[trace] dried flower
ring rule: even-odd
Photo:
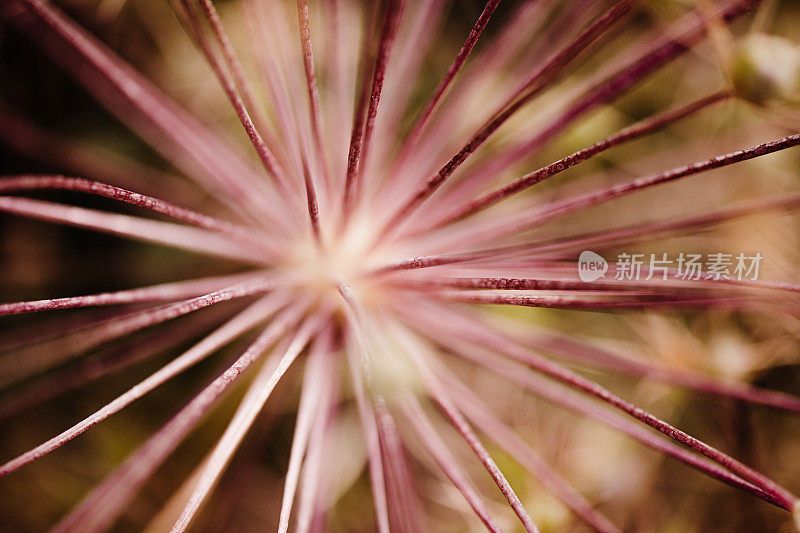
[[[0,11],[9,25],[33,42],[109,110],[211,197],[192,191],[183,181],[138,161],[119,164],[45,131],[5,108],[0,135],[18,150],[103,181],[57,175],[15,175],[0,179],[0,211],[145,241],[243,265],[236,272],[92,295],[0,304],[1,315],[96,307],[121,308],[24,339],[0,352],[0,384],[9,388],[0,415],[12,419],[22,410],[206,332],[203,338],[135,385],[58,435],[0,466],[3,477],[60,448],[228,345],[250,338],[230,365],[205,386],[56,525],[54,531],[100,531],[112,528],[143,486],[238,383],[249,384],[213,449],[177,495],[173,531],[184,531],[212,492],[245,437],[284,381],[295,376],[302,384],[280,504],[272,519],[280,531],[332,527],[406,531],[451,530],[479,523],[498,532],[513,514],[526,531],[537,531],[536,521],[565,525],[540,494],[522,494],[512,480],[531,476],[564,507],[597,532],[621,530],[525,439],[533,396],[608,426],[629,438],[798,517],[798,498],[775,479],[652,414],[570,367],[587,367],[796,414],[800,397],[747,383],[752,370],[776,365],[742,336],[706,326],[698,334],[650,313],[672,309],[707,316],[757,316],[755,325],[793,332],[798,284],[758,280],[760,250],[709,251],[705,268],[687,279],[684,252],[675,248],[636,265],[636,247],[669,236],[688,237],[757,215],[777,215],[800,205],[798,193],[731,203],[732,185],[707,185],[722,172],[800,145],[798,132],[710,156],[691,155],[714,143],[694,132],[694,147],[664,150],[648,162],[613,155],[744,98],[758,102],[789,97],[798,79],[798,59],[780,52],[781,65],[770,62],[775,49],[796,49],[777,37],[752,36],[731,53],[720,53],[734,84],[687,84],[692,98],[651,109],[635,122],[617,116],[620,127],[597,142],[597,128],[571,129],[625,95],[701,45],[710,32],[724,49],[730,25],[760,4],[757,0],[728,0],[688,10],[666,29],[645,32],[632,15],[673,16],[634,3],[521,1],[506,23],[485,37],[500,2],[489,0],[437,86],[427,88],[424,62],[445,9],[439,0],[393,0],[364,4],[340,0],[290,4],[244,0],[228,26],[210,0],[171,0],[174,12],[215,74],[257,158],[242,157],[229,138],[181,107],[97,39],[43,0],[7,0]],[[644,312],[645,322],[636,327],[657,358],[632,357],[625,349],[540,327],[518,315],[489,307],[572,310],[615,323]],[[367,464],[374,514],[358,513],[352,525],[330,525],[332,510]],[[131,204],[134,215],[28,197],[37,191],[79,193]],[[658,215],[664,200],[631,201],[679,181],[685,204],[708,200],[684,216]],[[629,498],[648,483],[647,468],[618,462],[610,492]],[[602,472],[618,445],[611,438],[573,468]],[[100,349],[152,329],[152,338],[104,354]],[[686,363],[705,350],[715,355],[705,373]],[[568,182],[562,174],[576,166],[599,174]],[[629,247],[610,265],[598,254]],[[241,59],[235,49],[244,34],[250,41]],[[240,305],[237,315],[223,315],[224,302]],[[678,270],[664,265],[672,252],[680,255]],[[577,332],[579,318],[559,323]],[[252,68],[264,83],[252,84]]]

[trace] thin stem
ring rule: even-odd
[[[406,0],[388,0],[383,17],[383,22],[378,43],[378,48],[371,78],[371,85],[368,98],[365,98],[366,78],[363,83],[361,96],[357,112],[357,118],[354,122],[354,127],[345,186],[345,210],[352,209],[360,188],[359,181],[363,179],[360,175],[368,156],[387,66],[404,6]],[[366,106],[366,117],[362,115],[362,108]],[[363,132],[360,126],[363,122]]]
[[[146,241],[196,252],[261,265],[269,263],[272,259],[262,251],[233,240],[220,234],[215,234],[203,229],[126,215],[106,212],[90,209],[63,205],[55,203],[18,197],[0,196],[0,211],[61,224],[84,228],[138,240]]]
[[[602,401],[671,438],[728,469],[748,482],[762,489],[773,496],[783,508],[790,509],[798,499],[792,493],[769,478],[724,453],[659,419],[651,414],[614,394],[597,384],[557,364],[547,360],[517,345],[514,342],[484,326],[478,330],[475,323],[469,328],[462,329],[462,334],[465,339],[470,339],[494,350],[570,387],[581,391]],[[468,318],[463,324],[472,323]]]
[[[326,185],[328,191],[330,191],[330,172],[328,168],[325,146],[323,142],[323,136],[322,115],[319,92],[315,70],[310,21],[307,0],[297,0],[297,11],[304,68],[308,92],[313,139],[319,163],[322,170],[323,181]]]
[[[453,62],[426,105],[419,114],[404,142],[409,146],[415,145],[421,133],[440,101],[471,53],[479,38],[499,4],[501,0],[488,0],[466,40],[462,46]]]
[[[0,178],[0,193],[39,190],[66,190],[80,192],[104,197],[140,207],[204,229],[227,234],[252,246],[264,247],[264,235],[258,230],[241,226],[169,203],[163,200],[92,180],[60,176],[21,175]]]
[[[683,297],[674,297],[657,294],[627,295],[623,292],[618,294],[606,293],[597,298],[576,296],[530,295],[519,295],[496,292],[491,293],[468,291],[441,291],[433,294],[434,297],[457,302],[487,305],[506,305],[541,308],[588,310],[611,309],[647,309],[668,307],[687,308],[721,306],[737,306],[753,301],[745,297],[715,297],[709,296]],[[601,299],[604,295],[608,299]]]
[[[432,176],[407,200],[395,211],[382,229],[381,236],[392,232],[444,183],[467,158],[490,136],[524,105],[552,82],[577,55],[605,33],[629,11],[632,0],[621,0],[603,15],[585,31],[538,69],[526,84],[524,92],[514,101],[507,104],[471,138],[469,142],[440,169],[437,174]]]
[[[377,530],[382,533],[390,532],[389,521],[388,502],[386,492],[386,482],[384,469],[380,434],[375,416],[375,408],[367,396],[364,385],[365,373],[361,369],[365,364],[354,355],[350,355],[349,362],[351,380],[356,400],[360,423],[366,443],[373,502],[375,509],[377,525]]]
[[[279,358],[265,362],[222,436],[210,456],[184,509],[172,528],[172,533],[183,533],[202,503],[211,491],[246,434],[281,379],[303,350],[309,341],[319,330],[327,318],[326,314],[318,313],[311,316],[299,327],[290,344]],[[282,352],[278,351],[275,356]]]
[[[515,459],[520,462],[577,515],[598,531],[603,532],[615,532],[619,531],[607,518],[593,508],[591,504],[587,501],[541,457],[497,416],[471,389],[453,375],[432,350],[426,350],[424,356],[425,361],[442,381],[442,386],[446,386],[448,393],[459,406],[460,410],[479,427],[484,434],[514,455]]]
[[[257,103],[253,90],[244,73],[243,67],[227,34],[224,29],[222,22],[211,0],[199,0],[210,27],[221,51],[227,67],[230,71],[243,103],[247,110],[251,113],[255,120],[254,126],[259,126],[268,146],[277,146],[277,140],[267,131],[263,129],[267,127],[267,121]]]
[[[249,36],[253,43],[253,50],[259,52],[254,54],[259,66],[259,73],[263,85],[267,88],[278,129],[284,142],[286,152],[295,172],[300,172],[305,145],[301,147],[303,137],[300,129],[296,100],[291,95],[295,94],[294,87],[288,88],[286,56],[289,52],[288,47],[283,44],[289,40],[287,25],[280,23],[285,15],[282,4],[259,2],[255,0],[246,0],[242,3],[243,9],[241,15],[245,21]]]
[[[323,346],[318,341],[312,350],[304,374],[302,392],[300,399],[292,441],[289,463],[285,480],[278,529],[278,533],[284,533],[288,531],[291,512],[297,490],[303,460],[312,431],[315,414],[318,410],[321,403],[322,391],[320,384],[325,384],[329,378],[329,374],[327,360],[330,356],[331,345]]]
[[[564,274],[557,270],[551,275],[558,279],[551,279],[544,275],[536,278],[520,278],[484,276],[480,277],[452,277],[446,276],[409,280],[398,276],[387,281],[393,285],[403,288],[424,292],[449,288],[462,289],[488,289],[510,291],[563,291],[578,292],[588,295],[634,295],[638,296],[664,294],[690,295],[699,290],[705,291],[713,289],[720,289],[719,284],[709,284],[686,282],[666,283],[662,280],[648,281],[633,281],[610,279],[606,281],[585,282],[578,279],[562,279]],[[575,263],[569,263],[569,269],[565,273],[574,275],[577,271]]]
[[[370,76],[369,65],[374,64],[373,60],[372,41],[376,35],[375,27],[379,16],[379,2],[374,2],[367,16],[367,26],[362,35],[360,65],[357,81],[358,92],[353,110],[352,126],[349,145],[344,185],[343,202],[343,219],[346,221],[353,206],[356,202],[359,184],[357,178],[361,155],[361,147],[363,142],[364,128],[369,101],[370,89]]]
[[[437,228],[465,218],[556,175],[570,168],[588,160],[614,147],[634,140],[662,129],[709,106],[731,97],[728,92],[719,92],[641,122],[623,130],[616,134],[528,174],[506,186],[478,198],[459,208],[431,228]]]
[[[316,190],[305,159],[303,159],[303,174],[307,203],[308,214],[311,224],[313,234],[317,243],[321,248],[323,245],[320,224],[319,206],[317,198]]]
[[[447,343],[458,355],[498,374],[528,390],[535,395],[555,405],[574,411],[611,427],[627,435],[648,447],[672,457],[705,474],[731,486],[745,491],[769,503],[782,508],[787,504],[785,500],[746,481],[718,465],[660,437],[647,429],[623,417],[612,412],[564,387],[548,381],[523,366],[502,359],[492,353],[478,350],[448,339]]]
[[[340,283],[339,290],[347,305],[348,317],[354,336],[355,350],[348,350],[351,379],[357,402],[359,417],[366,442],[370,471],[370,477],[377,522],[377,529],[382,533],[390,532],[388,506],[381,443],[381,435],[379,431],[373,402],[380,405],[384,403],[375,386],[374,374],[368,340],[366,334],[363,312],[357,299],[348,286]]]
[[[607,247],[622,243],[633,243],[655,238],[665,234],[675,234],[684,235],[688,231],[697,231],[710,226],[772,210],[792,210],[800,207],[800,194],[788,194],[779,198],[754,201],[715,212],[663,222],[639,224],[553,239],[537,241],[518,247],[507,247],[506,252],[525,250],[529,253],[541,254],[572,250],[581,250],[593,247]],[[785,290],[794,290],[790,285],[784,284]],[[500,254],[500,249],[494,249]],[[734,283],[739,280],[729,280]]]
[[[385,405],[376,405],[376,415],[382,443],[389,483],[389,510],[396,509],[392,516],[395,520],[393,527],[402,532],[409,533],[425,530],[421,505],[418,496],[418,491],[413,481],[399,431],[393,417],[388,411]]]
[[[0,304],[0,316],[62,309],[79,308],[98,306],[121,305],[132,303],[143,303],[169,301],[193,297],[230,286],[253,277],[253,272],[243,274],[203,278],[155,285],[127,290],[72,297],[28,301]]]
[[[678,21],[665,37],[648,46],[632,60],[603,78],[577,97],[558,117],[532,138],[495,155],[482,165],[477,165],[471,173],[493,176],[514,163],[535,153],[585,114],[617,98],[652,74],[683,55],[704,38],[708,31],[707,22],[701,12],[697,10],[688,14]],[[762,0],[731,0],[718,9],[719,23],[730,23],[757,5]],[[472,176],[465,176],[465,184]]]
[[[668,366],[650,362],[644,358],[635,358],[598,347],[594,344],[562,335],[545,333],[516,337],[519,343],[541,352],[552,354],[570,361],[663,382],[672,385],[684,387],[717,397],[733,398],[755,404],[784,410],[789,412],[800,413],[800,398],[792,395],[751,386],[746,383],[722,380],[688,369],[674,369]]]
[[[4,353],[0,359],[0,365],[5,369],[0,379],[0,386],[4,386],[26,377],[43,371],[57,363],[63,363],[81,353],[97,347],[104,343],[200,310],[222,302],[270,292],[276,288],[279,282],[277,278],[259,275],[245,282],[193,298],[158,307],[143,310],[120,317],[113,317],[75,332],[63,339],[53,339],[42,345],[37,345],[27,349]]]
[[[216,312],[198,316],[193,320],[174,324],[170,331],[170,335],[164,335],[162,331],[153,331],[122,342],[96,356],[85,359],[77,363],[48,373],[5,396],[0,401],[0,421],[7,420],[26,410],[100,378],[107,377],[144,360],[153,358],[169,350],[170,354],[175,353],[181,346],[216,327],[220,317]]]
[[[448,420],[468,445],[490,475],[508,503],[521,522],[526,532],[535,533],[539,531],[508,481],[462,415],[453,403],[445,387],[434,374],[421,354],[416,342],[411,345],[407,335],[404,335],[406,350],[422,374],[428,393]]]
[[[620,529],[615,526],[575,489],[562,477],[532,448],[510,428],[501,421],[471,389],[457,379],[450,373],[446,371],[445,383],[462,412],[488,437],[506,450],[577,516],[600,533],[620,533]],[[439,371],[445,372],[443,365],[438,365]]]
[[[325,478],[325,464],[323,464],[325,448],[325,444],[329,436],[329,427],[334,416],[336,405],[334,399],[337,393],[337,388],[338,381],[331,375],[321,388],[321,398],[319,407],[315,413],[305,459],[302,468],[302,476],[300,498],[296,528],[297,533],[308,533],[312,525],[312,521],[319,515],[319,511],[322,505],[319,501],[322,495],[322,485]]]
[[[447,92],[447,99],[442,98],[436,111],[441,110],[439,121],[428,121],[429,128],[420,131],[418,139],[407,138],[407,142],[400,142],[396,150],[397,154],[386,168],[386,181],[380,192],[378,209],[389,209],[395,205],[397,196],[406,192],[409,186],[418,185],[421,175],[429,173],[431,166],[438,167],[440,161],[452,148],[442,144],[441,140],[452,135],[452,124],[459,121],[466,114],[471,114],[475,100],[485,100],[488,88],[494,85],[496,78],[492,73],[518,70],[518,62],[511,62],[522,54],[532,57],[547,57],[553,41],[544,29],[554,11],[555,0],[527,0],[507,18],[506,23],[499,28],[497,35],[475,59],[471,69],[455,81],[459,82],[459,89]],[[554,25],[565,30],[564,35],[570,35],[574,23],[581,27],[587,23],[586,16],[591,10],[583,3],[579,9],[571,9],[581,15],[570,17],[565,25],[560,18]],[[525,47],[531,36],[536,36],[534,45]],[[528,73],[532,67],[528,63],[523,70]],[[521,73],[515,73],[514,80],[521,77]]]
[[[74,139],[44,128],[7,108],[0,101],[0,138],[14,150],[30,159],[39,161],[51,168],[57,168],[76,176],[82,176],[153,196],[157,195],[166,200],[191,205],[199,205],[205,201],[203,190],[174,173],[157,168],[140,160],[100,146]],[[226,213],[234,217],[251,228],[253,221],[241,213],[227,209]],[[214,206],[215,212],[225,207],[224,201]]]
[[[548,203],[498,220],[493,218],[483,225],[470,224],[458,238],[451,236],[448,244],[453,248],[463,243],[472,246],[481,242],[491,242],[526,231],[568,214],[597,205],[639,190],[769,154],[798,145],[798,134],[788,137],[657,174],[636,179],[596,191]],[[633,242],[638,239],[672,231],[695,229],[772,209],[792,209],[797,207],[798,195],[791,195],[783,198],[763,200],[711,213],[669,221],[635,225],[585,234],[531,242],[523,244],[472,251],[413,258],[382,267],[377,272],[413,269],[477,260],[521,252],[542,255],[546,253],[604,245],[609,246],[617,242]]]
[[[501,531],[493,519],[487,506],[451,453],[416,398],[408,394],[401,406],[403,412],[421,442],[445,474],[464,498],[487,529],[493,533],[497,533]]]
[[[417,106],[414,100],[417,95],[417,84],[408,81],[419,80],[427,66],[426,59],[430,57],[436,39],[441,36],[445,15],[449,8],[451,0],[414,0],[413,6],[406,10],[393,48],[391,61],[382,92],[380,115],[381,127],[375,130],[374,150],[364,170],[370,178],[365,183],[363,203],[377,209],[379,195],[385,194],[388,181],[396,178],[399,151],[409,151],[409,146],[401,140],[408,131],[409,117]]]
[[[280,297],[271,296],[252,306],[229,321],[191,348],[159,370],[83,420],[40,445],[0,466],[0,478],[55,450],[147,394],[173,377],[179,374],[275,313],[285,304],[287,299],[285,295]],[[298,314],[295,309],[294,316],[290,313],[282,314],[270,327],[273,335],[281,333],[296,319]]]
[[[5,370],[0,378],[0,386],[4,386],[47,369],[54,364],[63,363],[81,353],[97,347],[104,343],[152,326],[210,307],[218,303],[269,292],[276,288],[277,278],[259,275],[248,281],[190,299],[140,311],[119,317],[113,317],[79,329],[63,339],[54,339],[25,349],[4,353],[0,361]]]
[[[586,209],[631,193],[655,186],[757,158],[800,145],[800,134],[794,134],[786,137],[698,162],[648,176],[638,178],[603,189],[552,203],[533,213],[521,217],[516,230],[533,223],[541,223],[579,210]]]
[[[263,180],[224,142],[166,96],[119,57],[84,30],[67,19],[55,8],[39,0],[20,0],[19,4],[29,16],[12,17],[11,21],[31,35],[42,36],[34,41],[108,109],[128,125],[157,150],[222,199],[233,211],[238,211],[244,203],[252,220],[257,221],[263,217],[272,220],[272,214],[259,203],[268,190],[262,187]]]
[[[704,473],[734,487],[744,490],[772,504],[785,509],[790,508],[794,499],[787,499],[782,496],[763,489],[735,475],[714,463],[659,437],[646,429],[577,394],[569,388],[552,382],[533,372],[524,366],[497,355],[493,349],[482,349],[473,343],[465,342],[457,332],[454,336],[437,326],[437,336],[432,337],[428,334],[432,328],[420,322],[419,309],[415,309],[415,314],[403,312],[406,321],[413,327],[449,350],[454,350],[457,355],[473,362],[519,384],[536,395],[552,403],[588,416],[612,427],[628,435],[649,447],[671,456]]]
[[[212,46],[208,41],[192,0],[172,0],[177,12],[182,17],[196,39],[197,43],[222,86],[262,164],[274,181],[279,191],[287,201],[291,202],[293,198],[290,187],[283,170],[269,147],[256,127],[244,102],[237,88],[234,78],[227,70],[224,64],[215,57]],[[199,0],[203,10],[215,32],[222,32],[221,23],[210,0]]]
[[[94,533],[108,529],[115,521],[125,506],[144,483],[189,433],[207,414],[222,395],[244,371],[248,369],[279,336],[286,332],[269,326],[226,371],[200,392],[166,424],[160,429],[119,468],[102,483],[76,508],[52,530],[59,533],[77,530]]]

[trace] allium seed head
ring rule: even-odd
[[[99,255],[98,293],[61,297],[51,288],[44,299],[2,298],[0,318],[18,331],[0,334],[0,419],[10,428],[0,486],[60,499],[36,516],[16,493],[0,511],[14,529],[93,532],[115,529],[334,531],[574,530],[586,526],[600,532],[725,529],[751,531],[754,523],[786,528],[798,519],[797,383],[780,379],[797,366],[799,293],[795,211],[800,69],[799,35],[779,35],[775,2],[728,0],[694,2],[546,0],[486,0],[465,29],[457,23],[471,2],[431,0],[237,0],[168,0],[172,15],[206,67],[187,59],[161,3],[102,1],[93,21],[129,30],[126,12],[135,9],[160,54],[136,56],[156,80],[152,82],[103,42],[47,0],[0,0],[0,28],[45,55],[156,153],[135,159],[49,130],[23,111],[27,87],[0,92],[0,139],[15,151],[56,171],[0,177],[2,221],[38,220],[145,243],[90,253],[68,232],[60,241],[70,260],[60,260],[56,247],[0,233],[0,243],[12,250],[3,283],[19,284],[38,268],[66,282],[80,280]],[[87,470],[77,487],[104,475],[90,491],[68,489],[77,469]],[[747,497],[747,517],[736,516],[739,502],[717,506],[734,493]],[[675,470],[653,457],[673,459],[705,476]],[[775,451],[765,458],[753,452],[762,436]],[[133,411],[149,408],[140,436]],[[80,401],[53,407],[49,400],[73,395]],[[160,87],[184,94],[183,106]],[[80,443],[102,453],[78,454]],[[768,430],[749,423],[753,412]]]

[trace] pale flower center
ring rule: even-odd
[[[337,305],[341,305],[342,301],[338,286],[344,282],[363,303],[374,302],[379,295],[379,282],[369,276],[369,272],[381,264],[381,258],[385,263],[387,254],[379,251],[374,247],[374,237],[373,228],[366,221],[358,220],[349,224],[347,230],[340,234],[331,233],[323,235],[321,246],[311,234],[305,239],[299,239],[287,266],[288,273],[295,279],[299,289],[307,292],[310,298],[323,300],[332,298],[336,300]]]

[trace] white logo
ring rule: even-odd
[[[584,282],[592,282],[604,277],[608,269],[608,262],[601,256],[594,252],[586,250],[582,252],[579,257],[578,268],[579,279]]]

